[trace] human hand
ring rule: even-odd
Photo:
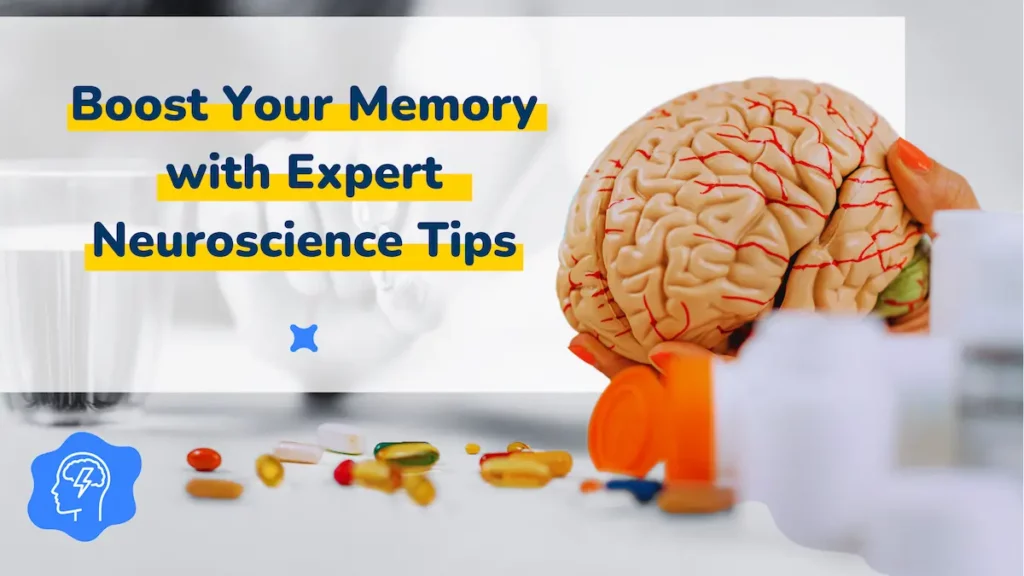
[[[338,384],[361,376],[401,354],[417,336],[435,327],[442,319],[444,299],[421,275],[354,272],[326,272],[244,273],[217,273],[217,282],[234,317],[239,336],[264,359],[288,369],[310,387],[334,389]],[[234,234],[244,231],[285,231],[284,221],[293,221],[295,232],[346,232],[354,235],[365,230],[380,234],[387,229],[401,233],[407,219],[408,205],[396,203],[297,202],[251,203],[200,203],[199,222],[204,231],[222,230]],[[310,134],[298,142],[276,139],[254,153],[255,157],[276,173],[287,172],[287,155],[298,152],[309,153],[326,162],[357,162],[355,134]],[[290,353],[290,324],[306,325],[318,323],[317,342],[324,353],[311,358]]]
[[[398,358],[417,338],[438,326],[443,319],[446,305],[460,286],[457,273],[309,272],[261,273],[217,273],[217,281],[239,329],[239,335],[261,356],[299,376],[308,386],[332,391],[342,382],[355,380]],[[274,173],[286,173],[288,154],[309,153],[325,162],[376,164],[414,162],[431,155],[444,160],[446,173],[472,172],[475,188],[484,191],[470,203],[321,202],[227,203],[200,203],[200,225],[203,231],[222,230],[229,233],[284,231],[284,221],[292,220],[294,232],[397,232],[408,242],[426,241],[417,222],[460,220],[471,230],[492,230],[495,219],[508,219],[517,207],[508,205],[509,198],[541,194],[545,189],[529,178],[545,149],[546,134],[390,134],[312,133],[298,142],[275,140],[253,154]],[[314,357],[292,354],[289,324],[318,324],[317,342],[322,352]]]
[[[971,187],[963,176],[934,161],[912,144],[901,138],[887,152],[888,171],[907,208],[929,236],[933,236],[932,223],[935,212],[942,210],[971,210],[981,208]],[[615,353],[590,334],[579,334],[570,341],[569,350],[580,359],[593,366],[610,379],[625,369],[638,364]],[[653,347],[649,353],[649,362],[656,368],[663,367],[673,357],[691,355],[715,355],[710,351],[697,345],[681,342],[664,342]],[[927,301],[903,315],[890,320],[889,330],[896,333],[921,332],[929,329],[929,307]],[[718,356],[728,361],[734,356]]]
[[[581,360],[595,368],[611,380],[621,372],[626,369],[640,364],[624,357],[611,350],[593,336],[588,334],[579,334],[570,341],[569,350]],[[660,370],[666,367],[671,359],[683,356],[714,356],[727,361],[734,357],[726,355],[717,355],[705,348],[698,345],[685,342],[668,341],[656,345],[649,351],[649,360],[651,365]]]
[[[945,210],[978,210],[980,206],[970,185],[963,176],[936,162],[911,143],[901,138],[887,152],[887,166],[895,186],[898,190],[906,208],[923,227],[928,236],[933,237],[932,223],[935,212]],[[896,333],[924,332],[929,329],[930,306],[926,299],[921,305],[910,310],[907,314],[891,319],[889,323],[889,330]]]

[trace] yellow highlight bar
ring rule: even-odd
[[[233,189],[222,184],[216,189],[210,186],[208,178],[197,188],[184,187],[179,189],[173,186],[169,175],[161,174],[157,176],[157,200],[163,202],[225,202],[248,201],[271,202],[299,201],[320,202],[472,202],[472,174],[441,174],[436,177],[442,186],[438,189],[428,188],[425,174],[414,174],[411,188],[385,189],[375,182],[365,188],[355,189],[351,198],[346,195],[346,178],[340,174],[337,178],[342,188],[330,185],[322,189],[318,187],[320,179],[317,175],[304,175],[297,177],[299,181],[313,183],[313,188],[290,188],[288,174],[270,174],[269,188]],[[253,179],[258,183],[258,175]]]
[[[350,104],[325,104],[323,120],[289,120],[283,117],[267,121],[256,118],[254,105],[245,105],[242,119],[237,121],[233,118],[231,105],[224,103],[208,103],[203,106],[209,119],[200,121],[187,117],[179,121],[171,121],[160,118],[148,121],[133,117],[118,122],[105,116],[95,120],[75,120],[73,116],[73,105],[67,105],[67,129],[71,132],[308,132],[312,131],[421,132],[539,132],[547,130],[548,112],[546,104],[537,104],[524,130],[518,128],[518,114],[508,112],[499,120],[488,118],[476,121],[464,118],[437,120],[400,120],[390,117],[382,121],[377,116],[369,117],[363,116],[353,122],[350,116]]]
[[[364,257],[353,254],[348,257],[338,255],[309,257],[301,255],[270,257],[260,253],[251,257],[244,257],[233,254],[225,257],[216,257],[209,254],[205,246],[197,246],[195,257],[163,257],[156,254],[146,257],[137,257],[126,250],[125,257],[119,257],[109,250],[99,258],[95,256],[92,243],[85,246],[85,270],[97,272],[203,272],[226,271],[251,272],[293,272],[316,271],[367,272],[380,271],[401,272],[518,272],[523,270],[523,245],[517,244],[515,254],[504,258],[492,255],[476,257],[471,266],[466,264],[464,254],[452,257],[449,245],[440,245],[437,257],[430,257],[427,244],[412,244],[403,246],[401,256],[385,257],[378,253],[371,257]],[[275,244],[274,248],[283,250],[283,245]]]

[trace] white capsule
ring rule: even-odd
[[[301,463],[308,464],[315,464],[319,462],[323,454],[324,450],[319,446],[294,442],[284,441],[278,444],[273,451],[273,455],[283,462]]]
[[[323,449],[347,455],[361,455],[364,451],[364,439],[357,429],[340,423],[324,423],[319,426],[317,430],[318,443]]]

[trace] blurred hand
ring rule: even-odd
[[[357,272],[290,272],[282,273],[218,273],[216,278],[242,337],[265,359],[292,369],[301,378],[317,387],[333,388],[345,379],[354,378],[402,353],[417,336],[437,326],[443,315],[444,298],[419,275]],[[284,221],[292,220],[296,235],[308,231],[357,233],[395,231],[402,234],[409,205],[389,202],[278,202],[270,203],[199,203],[199,224],[204,231],[222,230],[230,233],[284,231]],[[309,153],[326,162],[356,162],[356,134],[310,134],[297,143],[278,138],[253,153],[275,173],[286,173],[288,154]],[[291,337],[288,325],[318,324],[317,343],[326,354],[300,358],[289,351]]]
[[[630,367],[638,365],[638,363],[623,357],[610,350],[596,338],[587,334],[579,334],[570,341],[569,350],[581,360],[594,367],[610,379],[614,378],[618,373]],[[669,341],[655,345],[649,353],[650,363],[656,368],[664,367],[669,359],[680,356],[716,356],[711,351],[698,345],[682,342]],[[732,359],[728,356],[717,356],[722,359]]]
[[[933,235],[932,222],[935,212],[943,210],[974,210],[981,209],[970,185],[963,176],[930,159],[927,155],[909,142],[901,138],[890,149],[887,156],[888,169],[907,208],[918,222],[922,224],[929,236]]]
[[[309,386],[323,392],[366,375],[396,360],[418,337],[436,328],[445,317],[445,308],[460,288],[459,275],[448,273],[315,272],[249,273],[217,273],[217,279],[241,335],[261,356],[293,372]],[[424,233],[416,228],[417,222],[461,220],[465,231],[490,230],[496,218],[507,218],[509,198],[544,193],[544,188],[521,189],[520,183],[530,185],[529,175],[546,139],[546,134],[406,134],[312,133],[298,142],[276,139],[253,154],[274,173],[287,173],[287,157],[295,153],[309,153],[324,162],[380,164],[420,161],[433,154],[443,163],[445,173],[473,172],[475,196],[472,203],[321,202],[225,203],[199,203],[201,229],[208,232],[222,230],[229,233],[285,231],[284,222],[291,219],[296,235],[306,231],[356,233],[395,231],[408,243],[427,241]],[[318,324],[317,342],[321,352],[313,357],[289,352],[292,325]]]
[[[888,150],[887,161],[888,169],[906,207],[930,237],[934,235],[932,223],[935,212],[943,210],[978,210],[980,206],[970,185],[963,176],[934,161],[911,143],[901,138]],[[929,329],[930,306],[927,300],[922,305],[913,309],[905,315],[891,319],[889,326],[890,330],[897,333],[925,332]]]
[[[417,338],[435,328],[444,318],[445,307],[460,286],[457,273],[420,273],[301,272],[297,273],[223,273],[216,275],[240,334],[259,355],[289,370],[318,391],[332,390],[393,364]],[[417,222],[462,220],[464,231],[488,230],[534,159],[546,136],[542,133],[311,133],[298,142],[278,139],[253,154],[277,173],[285,173],[288,154],[309,153],[322,162],[369,164],[419,162],[432,155],[442,164],[445,173],[473,173],[473,203],[395,203],[389,202],[245,203],[199,204],[203,231],[283,231],[284,220],[294,221],[294,232],[398,232],[408,243],[425,241]],[[540,93],[544,59],[537,42],[522,42],[531,29],[518,22],[474,29],[478,38],[468,38],[466,25],[412,20],[399,27],[358,27],[341,60],[361,65],[349,72],[334,71],[332,75],[360,85],[359,78],[379,78],[381,69],[389,70],[389,90],[405,94]],[[318,54],[333,46],[336,55],[338,42],[313,36],[313,41],[301,36],[326,30],[312,25],[275,41],[289,48],[278,53],[296,54],[298,42],[314,63]],[[318,355],[290,354],[291,324],[317,324]],[[459,34],[460,42],[437,42],[437,34],[446,27]],[[319,74],[319,67],[290,72],[297,79]],[[465,45],[478,47],[467,54]],[[280,68],[293,69],[294,62]]]
[[[901,138],[889,150],[887,156],[888,169],[906,207],[917,221],[921,223],[929,236],[933,235],[932,222],[935,212],[942,210],[972,210],[981,208],[971,187],[964,177],[934,161],[912,144]],[[592,335],[579,334],[570,341],[569,350],[583,361],[593,366],[610,379],[623,370],[637,364],[611,351]],[[682,355],[714,355],[709,350],[693,344],[678,342],[664,342],[653,347],[649,354],[649,361],[654,367],[664,366],[669,358]],[[890,324],[890,330],[898,333],[927,331],[929,324],[929,307],[926,303],[903,316],[894,319]],[[728,360],[732,357],[719,357]]]

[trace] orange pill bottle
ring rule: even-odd
[[[600,471],[644,479],[658,464],[664,463],[665,483],[710,483],[730,486],[734,484],[742,408],[732,366],[710,357],[680,356],[669,359],[659,372],[648,366],[631,367],[616,376],[597,402],[591,417],[588,433],[588,450],[594,465]]]

